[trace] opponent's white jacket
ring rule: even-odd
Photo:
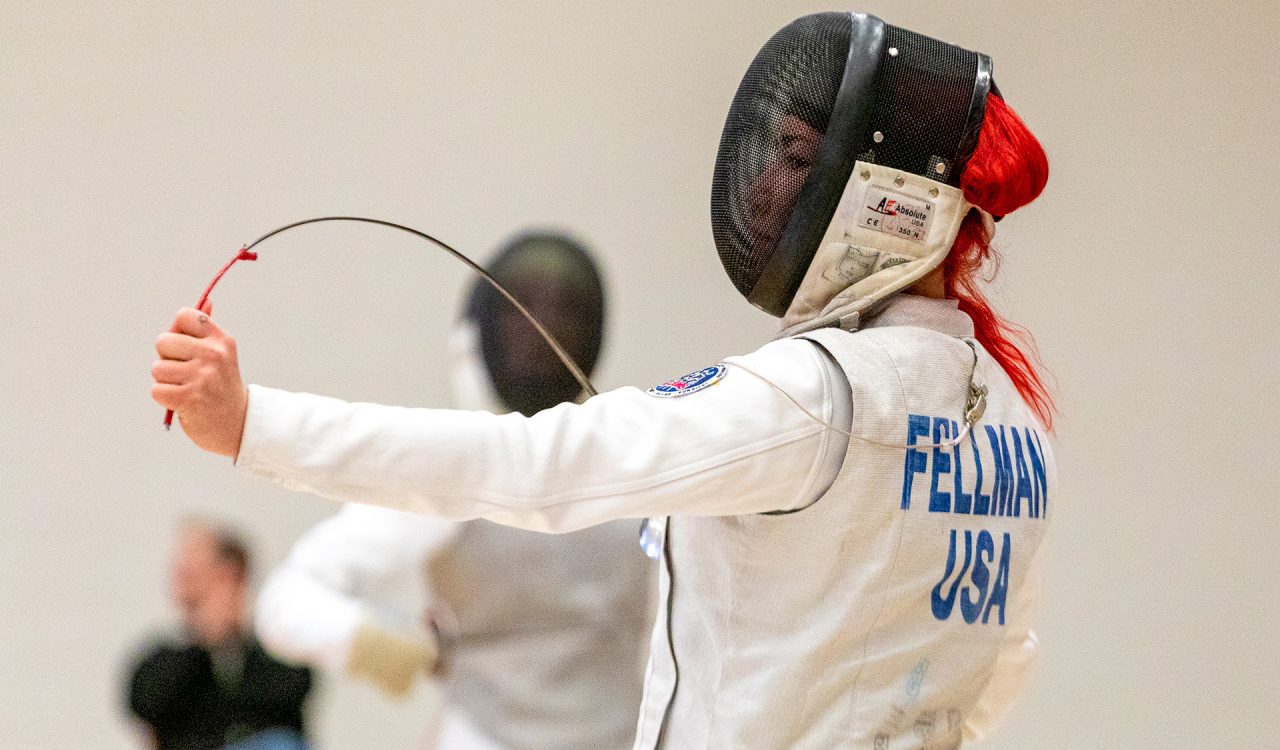
[[[629,747],[639,702],[650,594],[649,562],[635,543],[638,524],[621,520],[562,536],[550,536],[479,521],[460,524],[366,505],[349,504],[305,533],[264,585],[256,609],[256,627],[264,643],[281,657],[341,671],[378,669],[353,664],[352,650],[368,628],[386,631],[381,643],[406,638],[423,629],[404,604],[425,597],[426,617],[438,628],[436,672],[441,683],[443,707],[438,735],[426,745],[451,750],[538,750],[547,747],[599,750]],[[379,660],[406,659],[416,655],[390,649]],[[398,673],[425,665],[414,663],[389,665]]]
[[[857,334],[829,330],[771,343],[751,355],[733,359],[720,382],[682,397],[663,400],[629,387],[525,418],[359,404],[253,387],[238,466],[289,487],[451,518],[481,517],[538,531],[568,531],[612,518],[675,515],[667,530],[660,606],[636,748],[951,747],[988,731],[1018,695],[1036,646],[1029,627],[1037,591],[1036,554],[1056,484],[1046,438],[999,367],[979,347],[978,376],[990,389],[987,411],[972,436],[953,449],[875,447],[821,425],[797,407],[876,442],[920,446],[949,439],[961,421],[973,353],[960,337],[972,335],[972,323],[950,303],[898,294]]]

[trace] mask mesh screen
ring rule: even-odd
[[[746,73],[732,103],[718,151],[713,180],[711,206],[713,234],[722,263],[739,292],[749,294],[788,223],[827,126],[848,58],[851,22],[847,13],[823,13],[800,18],[774,35],[759,52]]]
[[[533,313],[542,325],[558,340],[578,366],[586,373],[593,371],[602,345],[605,313],[605,289],[597,269],[587,250],[571,238],[553,233],[531,232],[512,239],[489,265],[491,274]],[[466,315],[478,326],[484,364],[499,399],[508,408],[529,415],[577,397],[582,387],[529,322],[485,280],[475,279]]]

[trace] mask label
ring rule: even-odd
[[[832,248],[838,251],[843,248],[838,260],[826,268],[822,275],[824,279],[840,286],[850,286],[875,273],[886,268],[911,262],[915,258],[861,246],[834,243]]]
[[[866,195],[866,204],[858,211],[858,226],[920,243],[925,244],[931,223],[934,207],[934,203],[893,191],[873,186],[868,188]]]
[[[688,395],[712,386],[724,377],[727,370],[727,365],[723,363],[718,363],[673,380],[667,381],[648,390],[649,395],[661,398],[671,398]]]

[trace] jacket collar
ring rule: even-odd
[[[874,311],[862,321],[860,328],[868,328],[898,326],[911,326],[924,328],[959,338],[974,336],[974,326],[970,317],[958,309],[958,301],[953,299],[935,299],[912,294],[901,293],[892,296],[880,310]]]
[[[951,299],[935,299],[907,293],[897,293],[884,300],[869,304],[865,299],[832,306],[820,316],[783,329],[777,338],[783,338],[819,329],[833,327],[852,332],[869,327],[910,326],[925,328],[956,337],[973,337],[975,328],[968,315],[958,309],[958,301]]]

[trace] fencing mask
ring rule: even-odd
[[[602,344],[606,298],[601,275],[586,249],[574,240],[559,233],[533,232],[520,235],[507,242],[487,267],[490,273],[554,335],[581,369],[589,375],[597,361]],[[485,378],[461,377],[455,365],[454,383],[467,407],[486,400],[474,397],[466,381],[484,380],[500,403],[495,406],[529,416],[563,402],[577,399],[583,388],[532,325],[488,283],[478,278],[471,288],[466,311],[466,336],[478,344],[475,358],[482,362]]]
[[[887,24],[872,15],[830,12],[804,16],[779,31],[762,48],[746,72],[730,108],[715,165],[711,205],[712,227],[721,261],[737,289],[757,307],[788,322],[817,314],[837,296],[870,304],[915,282],[943,261],[970,206],[958,188],[959,178],[976,144],[992,83],[990,58]]]

